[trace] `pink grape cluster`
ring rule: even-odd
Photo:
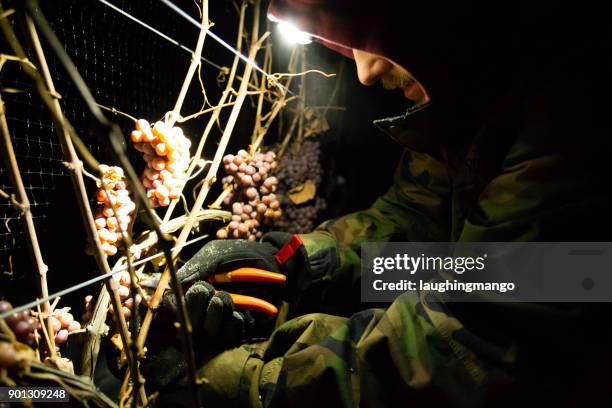
[[[217,231],[217,239],[234,238],[242,238],[254,241],[262,236],[262,229],[265,224],[281,217],[280,203],[275,193],[279,183],[278,179],[270,174],[277,168],[276,154],[271,151],[265,153],[257,152],[253,155],[242,149],[235,155],[226,155],[223,159],[224,168],[228,176],[223,179],[224,185],[232,184],[234,193],[225,198],[224,203],[228,205],[231,203],[232,219],[226,228],[222,228]]]
[[[56,345],[61,345],[67,342],[69,334],[77,330],[81,329],[80,323],[74,319],[73,315],[66,310],[54,310],[51,317],[48,319],[50,320]]]
[[[129,272],[123,271],[113,276],[113,279],[119,284],[118,289],[118,293],[120,300],[122,303],[122,312],[126,321],[130,318],[132,313],[134,300],[130,294],[130,284],[131,280]],[[93,296],[87,295],[84,300],[85,306],[85,312],[82,317],[83,321],[90,321],[93,315],[94,302],[93,301]],[[136,306],[140,305],[142,298],[141,294],[136,294],[135,298],[136,302]],[[108,312],[113,316],[114,316],[113,306],[111,305]]]
[[[100,165],[100,169],[103,173],[103,177],[100,183],[96,196],[97,201],[100,207],[95,216],[95,222],[102,248],[106,255],[111,256],[117,254],[117,248],[122,238],[121,231],[127,231],[136,207],[129,194],[125,180],[123,169],[119,167],[115,166]],[[103,184],[107,187],[108,191],[101,187]]]
[[[171,127],[163,121],[156,122],[152,128],[145,119],[139,119],[136,123],[136,129],[131,134],[131,139],[136,149],[144,154],[143,158],[147,162],[142,178],[143,185],[147,190],[147,196],[152,207],[168,206],[172,199],[178,198],[187,179],[186,172],[189,166],[191,141],[185,137],[181,128],[177,127]]]
[[[34,318],[29,310],[26,310],[12,315],[7,318],[6,322],[14,333],[17,339],[22,342],[33,346],[40,337],[39,331],[42,329],[41,324],[38,320]],[[54,337],[56,345],[61,345],[67,342],[69,333],[79,330],[81,327],[80,323],[74,319],[73,315],[66,309],[55,309],[49,319],[52,331],[49,335]],[[12,310],[12,305],[6,301],[0,301],[0,313]]]
[[[129,272],[123,271],[113,276],[114,280],[119,283],[118,289],[118,293],[120,300],[122,303],[122,313],[125,319],[129,320],[131,316],[134,309],[134,297],[135,299],[137,308],[140,305],[142,298],[140,294],[136,294],[133,298],[130,294],[130,288],[131,278]],[[109,308],[109,313],[114,316],[114,310],[111,304]]]

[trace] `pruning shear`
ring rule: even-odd
[[[286,280],[286,275],[256,268],[248,267],[243,267],[229,272],[216,274],[208,278],[208,282],[212,284],[217,283],[242,282],[253,282],[277,284],[283,284]],[[277,307],[270,303],[262,299],[250,296],[232,293],[229,294],[235,306],[240,309],[245,309],[263,312],[275,317],[278,312]]]
[[[242,282],[255,282],[262,283],[281,284],[286,281],[286,275],[257,268],[247,267],[242,267],[229,272],[215,274],[209,277],[207,281],[212,284],[219,283]],[[252,310],[262,312],[274,316],[278,315],[278,310],[276,306],[262,299],[256,297],[232,293],[228,293],[236,308],[241,309]],[[152,279],[144,280],[140,282],[142,286],[155,289],[159,281],[158,277]]]

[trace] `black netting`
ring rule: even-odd
[[[150,120],[157,120],[173,106],[190,60],[190,54],[96,0],[54,0],[41,2],[44,13],[99,103]],[[62,152],[50,117],[30,83],[17,64],[7,63],[0,74],[0,84],[6,104],[8,122],[38,231],[44,258],[49,266],[49,285],[51,291],[62,289],[98,274],[93,259],[86,254],[86,242],[70,179],[62,161]],[[326,217],[341,215],[343,211],[363,208],[371,202],[371,191],[380,194],[389,183],[393,160],[400,151],[386,138],[364,125],[367,120],[382,116],[386,104],[348,83],[352,86],[341,90],[337,102],[362,120],[331,118],[332,132],[323,139],[329,151],[341,151],[343,155],[329,154],[335,160],[324,163],[328,178],[337,173],[346,176],[330,184],[323,194],[328,196],[333,189],[334,208],[327,211]],[[14,304],[32,300],[32,270],[22,229],[14,210],[6,200],[0,200],[0,297],[9,294]],[[90,116],[65,72],[43,39],[43,44],[64,112],[88,147],[100,162],[116,164],[106,136],[93,133]],[[189,48],[195,48],[198,30],[157,0],[108,0],[113,4]],[[231,44],[235,43],[237,16],[232,0],[210,2],[210,18],[215,24],[212,30]],[[253,123],[253,102],[247,101],[227,150],[233,153],[248,143]],[[311,105],[326,104],[336,81],[310,76],[307,99]],[[314,45],[308,51],[308,67],[337,73],[337,56]],[[203,56],[222,66],[230,66],[234,55],[207,37]],[[218,68],[204,64],[203,75],[209,99],[216,102],[221,90],[216,83]],[[198,82],[193,81],[182,111],[185,115],[199,111],[203,101]],[[290,48],[274,42],[274,72],[286,71]],[[353,157],[371,157],[373,149],[385,158],[383,165],[355,167]],[[186,136],[200,135],[205,122],[204,117],[183,125]],[[178,6],[198,19],[198,10],[193,0],[174,0]],[[120,125],[126,136],[134,126],[128,118],[104,113]],[[10,193],[11,189],[4,169],[0,162],[0,188]],[[219,133],[215,129],[207,145],[208,158],[214,152]],[[356,83],[354,69],[348,64],[346,78]],[[12,53],[0,37],[0,53]],[[132,150],[136,167],[143,165],[141,157]],[[276,130],[272,130],[266,143],[275,143]],[[265,26],[265,12],[262,12],[262,31]],[[92,191],[95,185],[88,179],[88,186]],[[250,27],[250,13],[246,20],[246,27]],[[10,90],[22,90],[18,93],[6,93]],[[191,196],[189,185],[186,196]],[[364,184],[364,178],[372,181]]]
[[[95,0],[57,0],[42,3],[44,13],[99,103],[141,117],[156,120],[172,107],[190,60],[188,53]],[[8,63],[0,75],[2,90],[16,89],[24,92],[3,94],[8,122],[21,171],[31,205],[45,260],[50,265],[49,278],[51,289],[59,289],[90,276],[95,267],[84,251],[86,245],[70,179],[62,161],[62,152],[50,117],[28,79],[15,63]],[[0,264],[2,292],[6,295],[12,288],[21,289],[32,279],[25,238],[16,212],[6,200],[0,200]],[[115,163],[108,141],[91,131],[91,117],[60,64],[43,39],[43,44],[56,88],[62,97],[61,104],[64,112],[95,157],[102,162]],[[113,0],[112,3],[190,48],[196,47],[197,30],[156,0],[121,1]],[[182,112],[191,113],[200,110],[202,98],[195,80]],[[221,19],[236,19],[231,3],[224,2],[211,7]],[[104,113],[120,125],[127,136],[133,125],[129,119]],[[198,12],[193,1],[176,1],[177,5],[198,19]],[[0,168],[0,189],[12,192],[3,164]],[[218,70],[207,65],[202,71],[213,85]],[[217,60],[220,65],[228,65],[232,56],[224,52]],[[187,135],[200,130],[201,123],[187,126]],[[31,301],[33,291],[15,297]],[[12,54],[6,43],[1,41],[2,53]],[[93,182],[88,182],[89,187],[93,189]],[[19,27],[14,26],[20,36]]]

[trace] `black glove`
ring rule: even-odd
[[[192,335],[197,365],[204,361],[208,355],[214,355],[223,349],[234,347],[244,339],[246,328],[252,324],[252,319],[248,315],[235,311],[229,295],[225,292],[216,290],[209,283],[202,281],[196,281],[188,289],[185,294],[186,305],[193,329]],[[182,351],[181,333],[174,327],[174,322],[178,320],[178,308],[174,293],[168,291],[164,296],[160,307],[153,321],[147,345],[147,356],[141,365],[143,374],[147,380],[147,386],[155,390],[162,390],[177,386],[185,385],[186,377],[187,363]]]
[[[265,235],[261,243],[244,240],[217,240],[209,242],[188,261],[177,273],[180,282],[186,290],[185,297],[193,329],[193,338],[197,364],[225,349],[234,347],[246,338],[268,335],[274,323],[275,318],[259,313],[241,312],[235,311],[230,296],[225,292],[217,290],[204,281],[213,274],[227,272],[243,267],[254,267],[274,272],[284,273],[287,277],[286,285],[283,289],[284,297],[291,298],[310,285],[310,271],[305,250],[301,247],[297,248],[281,267],[275,258],[280,249],[291,240],[292,234],[273,232]],[[165,295],[152,327],[146,360],[142,364],[142,370],[150,389],[163,391],[173,387],[186,385],[186,361],[183,355],[180,338],[173,324],[177,319],[177,306],[174,294],[169,290]],[[269,297],[275,290],[265,283],[264,295],[259,296],[273,302]],[[255,289],[256,284],[244,283],[245,293]],[[248,294],[258,296],[258,292]]]
[[[281,267],[274,257],[292,238],[292,234],[280,232],[271,232],[263,236],[262,242],[249,241],[240,239],[218,240],[209,242],[188,261],[178,272],[180,282],[186,285],[198,280],[205,280],[213,274],[231,271],[241,267],[253,267],[283,273],[287,276],[286,293],[288,300],[298,296],[300,292],[309,286],[311,282],[311,273],[306,252],[303,246],[296,249],[291,256]]]

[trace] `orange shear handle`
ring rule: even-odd
[[[256,268],[248,267],[244,267],[225,273],[221,273],[213,275],[208,279],[209,283],[252,282],[280,284],[286,282],[286,276],[282,274]],[[247,309],[266,313],[273,316],[277,315],[278,311],[277,307],[270,303],[262,299],[245,295],[230,293],[230,296],[234,304],[237,309]]]
[[[229,272],[212,275],[209,279],[210,283],[244,282],[274,283],[278,284],[286,282],[286,276],[282,274],[256,268],[244,267]]]
[[[238,294],[230,293],[230,296],[236,308],[241,309],[247,309],[262,312],[273,316],[277,315],[278,311],[277,307],[270,303],[261,299],[255,297]]]

